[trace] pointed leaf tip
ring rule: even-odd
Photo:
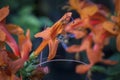
[[[4,20],[8,15],[9,13],[9,6],[6,6],[0,9],[0,21]]]

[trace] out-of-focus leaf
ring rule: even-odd
[[[108,68],[106,72],[107,74],[111,76],[120,75],[120,68],[119,70],[120,64],[119,66],[120,62],[118,65],[111,67]]]
[[[20,47],[21,49],[21,58],[26,61],[27,59],[28,61],[30,50],[31,52],[32,46],[32,42],[30,38],[30,30],[27,30],[25,38]]]
[[[76,73],[83,74],[84,74],[89,70],[91,70],[89,69],[93,66],[89,65],[85,65],[81,64],[82,65],[78,65],[76,68]]]
[[[81,9],[81,18],[83,15],[83,17],[87,16],[91,16],[95,14],[98,10],[98,7],[95,5],[90,5],[92,6],[87,6],[84,8],[83,9],[82,11]]]
[[[29,15],[29,14],[25,16],[23,15],[24,16],[13,17],[13,21],[14,23],[19,25],[26,31],[28,28],[32,31],[31,36],[33,37],[34,34],[39,31],[40,26],[40,22],[39,19],[38,19],[33,15]]]
[[[6,29],[4,24],[2,24],[1,23],[0,28],[6,35],[6,37],[5,41],[10,47],[13,51],[15,55],[19,57],[20,55],[19,48],[15,40],[11,34],[6,30],[8,29]]]
[[[32,31],[31,36],[32,34],[32,38],[34,34],[39,31],[40,25],[41,27],[39,19],[32,14],[32,11],[33,7],[32,6],[28,6],[26,7],[25,7],[20,10],[19,10],[18,14],[20,15],[12,17],[12,22],[16,24],[21,26],[25,31],[26,31],[29,27],[30,31]]]
[[[103,27],[106,31],[110,32],[110,33],[115,35],[119,33],[120,32],[116,29],[120,29],[116,27],[119,27],[117,26],[112,22],[108,21],[106,21],[103,23]]]
[[[33,71],[36,67],[36,65],[31,64],[25,69],[28,73],[29,72]]]
[[[104,67],[100,66],[93,66],[91,69],[91,71],[95,72],[94,71],[96,72],[105,73],[106,69]]]
[[[5,41],[6,37],[6,35],[0,28],[0,41]]]
[[[54,58],[56,54],[57,49],[59,41],[57,40],[52,41],[54,40],[50,40],[49,43],[49,51],[48,60],[50,60]]]
[[[35,34],[36,33],[41,30],[39,29],[44,26],[51,26],[53,24],[51,20],[50,20],[46,17],[36,17],[32,12],[32,11],[34,7],[32,6],[25,6],[19,10],[18,15],[12,17],[11,21],[16,24],[21,26],[24,30],[25,31],[29,28],[31,32],[31,38],[32,36],[32,39]]]
[[[0,73],[0,79],[3,80],[10,80],[8,79],[15,80],[20,80],[15,74],[22,66],[24,62],[22,59],[20,59],[13,61],[8,57],[7,53],[8,52],[4,50],[0,50],[0,66],[4,68],[1,68]]]
[[[79,0],[69,0],[69,3],[72,8],[77,10],[78,8],[79,10],[79,2],[80,4]]]
[[[9,32],[16,35],[23,34],[24,32],[24,30],[19,26],[12,24],[7,24],[6,27]]]
[[[35,38],[41,37],[42,38],[45,40],[52,38],[50,36],[51,32],[51,28],[47,28],[47,29],[43,31],[36,34],[35,33]],[[46,35],[46,33],[47,33],[47,34]]]
[[[9,6],[5,6],[7,7],[2,7],[4,8],[0,9],[0,21],[1,21],[7,17],[9,13]]]

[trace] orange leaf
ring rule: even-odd
[[[19,47],[21,47],[23,42],[24,42],[25,38],[25,35],[24,34],[20,34],[19,36],[18,34],[18,39]]]
[[[48,42],[48,40],[43,40],[36,50],[34,51],[34,55],[37,56],[38,56],[43,49],[47,46]]]
[[[10,33],[17,35],[23,34],[24,33],[23,29],[19,26],[12,24],[8,24],[7,23],[6,28]]]
[[[27,30],[26,37],[22,43],[20,49],[21,47],[21,58],[25,60],[27,60],[29,55],[29,51],[30,52],[32,47],[32,43],[30,39],[30,30]]]
[[[71,7],[77,11],[80,15],[82,19],[87,18],[85,17],[93,16],[98,10],[97,4],[96,6],[94,3],[93,3],[89,1],[84,0],[80,1],[82,0],[69,0],[69,3]]]
[[[12,36],[6,29],[4,24],[0,24],[0,29],[6,34],[6,38],[5,41],[10,47],[13,51],[15,55],[19,57],[20,55],[19,48],[15,40]]]
[[[80,10],[80,2],[81,4],[80,0],[69,0],[69,3],[72,8],[76,10]]]
[[[9,6],[6,6],[0,9],[0,21],[4,20],[8,15],[9,13]]]
[[[84,74],[89,70],[91,70],[89,69],[93,66],[89,65],[85,65],[81,64],[82,65],[78,65],[76,68],[76,73],[80,74]]]
[[[90,5],[88,6],[87,6],[81,10],[81,15],[80,13],[81,17],[81,18],[85,18],[91,16],[92,16],[98,11],[98,7],[95,5]]]
[[[54,40],[50,40],[49,43],[49,51],[48,60],[50,60],[54,58],[56,54],[57,49],[59,41],[57,40],[52,41]]]
[[[0,41],[3,41],[1,42],[5,41],[6,37],[6,35],[0,28]]]
[[[117,35],[119,33],[119,29],[118,26],[115,25],[115,23],[108,21],[107,21],[103,23],[103,28],[107,31],[114,35]]]
[[[50,39],[50,34],[51,28],[48,28],[43,31],[36,34],[35,33],[35,38],[42,37],[40,38],[46,39],[44,40]]]

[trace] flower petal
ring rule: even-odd
[[[39,55],[42,50],[47,46],[49,40],[43,40],[34,52],[34,55],[35,57]]]
[[[19,36],[18,34],[18,39],[19,47],[21,48],[22,45],[25,39],[26,38],[24,34],[20,34]]]
[[[30,30],[27,30],[26,37],[24,41],[21,46],[21,58],[25,60],[26,61],[28,59],[30,51],[31,51],[32,47],[32,43],[30,37]]]
[[[49,39],[50,39],[51,29],[52,28],[48,28],[43,31],[36,34],[35,37],[36,38],[40,37],[46,40]]]
[[[54,40],[57,36],[58,34],[62,33],[63,29],[66,25],[68,21],[69,21],[72,14],[73,13],[69,12],[67,13],[59,20],[51,27],[42,32],[39,33],[34,36],[37,37],[42,37],[43,39],[42,43],[38,46],[38,48],[34,51],[34,55],[37,56],[38,56],[40,52],[44,49],[49,42],[50,39]]]
[[[56,54],[57,49],[59,41],[57,40],[52,41],[54,40],[50,40],[49,43],[49,51],[48,60],[50,60],[54,58]]]
[[[4,33],[5,32],[0,29],[0,41],[3,41],[1,42],[5,41],[6,37],[6,34]]]
[[[0,24],[0,28],[6,35],[6,40],[5,41],[10,47],[13,51],[16,56],[20,57],[19,47],[18,46],[15,40],[11,35],[6,29],[4,24]]]
[[[9,13],[9,6],[6,6],[0,9],[0,21],[4,20],[8,15]]]
[[[89,65],[85,65],[81,64],[82,65],[78,65],[76,68],[76,73],[80,74],[84,74],[89,70],[91,70],[89,69],[93,66]]]
[[[81,0],[69,0],[69,2],[70,6],[74,9],[79,10],[79,1]]]
[[[10,33],[18,35],[21,34],[25,33],[24,32],[24,30],[19,26],[12,24],[6,24],[6,28]]]
[[[115,23],[109,21],[105,21],[103,24],[103,28],[110,33],[114,35],[117,35],[119,33],[119,29],[118,26],[115,25]]]

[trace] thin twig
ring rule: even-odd
[[[55,60],[46,61],[39,64],[40,65],[41,65],[51,62],[56,62],[61,61],[64,62],[62,61],[72,62],[83,63],[81,64],[87,65],[87,63],[80,61],[75,60],[63,59],[53,59]]]

